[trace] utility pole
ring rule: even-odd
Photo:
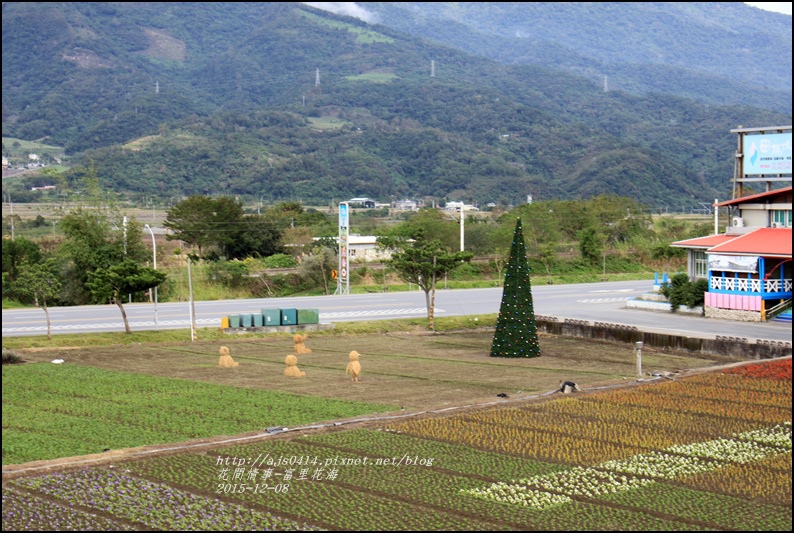
[[[10,193],[6,193],[8,194],[8,200],[10,205],[11,227],[11,240],[14,241],[14,233],[15,227],[13,211],[13,204],[10,195]]]
[[[190,322],[191,342],[195,342],[196,332],[196,327],[195,314],[193,294],[192,281],[191,264],[191,260],[189,256],[187,260],[188,272],[189,294],[189,306]]]
[[[158,322],[158,288],[156,285],[154,288],[154,317],[155,329],[159,331]],[[152,229],[147,223],[144,228],[148,229],[151,234],[153,246],[153,268],[156,272],[157,269],[156,254],[156,242],[154,234]]]
[[[461,206],[460,230],[460,251],[464,251],[464,232],[465,210],[465,205]]]

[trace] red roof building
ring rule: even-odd
[[[674,242],[670,246],[688,249],[688,273],[691,278],[708,278],[709,290],[705,296],[704,312],[706,316],[749,321],[766,320],[766,311],[791,299],[792,291],[791,235],[791,186],[779,189],[719,203],[714,206],[728,208],[730,224],[725,233]]]
[[[749,321],[766,319],[766,312],[776,306],[792,299],[792,190],[790,186],[783,188],[715,204],[717,208],[724,207],[730,210],[730,225],[725,233],[674,242],[670,246],[688,249],[688,273],[691,278],[708,278],[710,290],[705,294],[704,315]]]

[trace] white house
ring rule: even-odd
[[[377,262],[387,260],[391,258],[391,251],[387,249],[380,249],[377,245],[377,236],[372,236],[350,235],[348,241],[348,249],[351,263],[372,262]],[[338,238],[334,239],[338,242]],[[314,239],[319,241],[319,238]]]

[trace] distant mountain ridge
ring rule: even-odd
[[[91,163],[107,186],[127,194],[163,197],[193,194],[231,194],[271,200],[298,199],[319,204],[362,195],[379,199],[430,196],[469,203],[520,202],[530,193],[536,198],[575,198],[619,193],[653,206],[691,205],[729,194],[735,139],[728,131],[738,125],[790,125],[791,113],[760,107],[710,104],[673,94],[634,95],[620,90],[604,90],[600,82],[546,65],[503,63],[408,35],[390,27],[330,13],[298,3],[7,3],[3,4],[3,134],[28,140],[47,138],[49,143],[60,143],[83,164],[66,176],[74,184]]]
[[[508,64],[532,64],[550,67],[581,75],[612,88],[641,94],[659,92],[692,98],[712,104],[741,104],[788,112],[792,110],[792,17],[756,9],[739,2],[605,2],[601,3],[583,2],[361,2],[357,7],[370,19],[393,28]]]

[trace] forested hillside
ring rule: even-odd
[[[741,2],[505,2],[494,3],[472,2],[360,2],[357,16],[437,42],[508,64],[531,64],[551,67],[584,76],[609,88],[640,94],[661,92],[695,99],[706,103],[748,105],[787,112],[792,110],[792,17],[753,8]],[[327,3],[327,9],[345,9],[345,3]]]
[[[3,4],[3,135],[61,145],[77,164],[61,182],[74,186],[92,164],[105,186],[130,195],[153,195],[160,199],[192,194],[231,194],[271,200],[295,199],[322,204],[361,195],[382,200],[429,196],[479,203],[521,203],[528,193],[539,199],[574,199],[609,193],[629,196],[650,206],[692,205],[728,195],[736,140],[730,128],[790,124],[791,113],[747,105],[714,105],[676,95],[638,95],[619,90],[604,91],[600,83],[549,64],[505,64],[411,36],[394,29],[292,3],[7,3]]]

